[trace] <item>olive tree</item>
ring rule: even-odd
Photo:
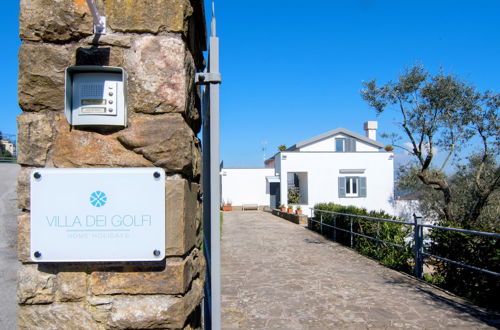
[[[500,144],[498,113],[500,105],[500,95],[490,91],[480,92],[471,84],[461,80],[453,75],[441,73],[432,76],[419,64],[406,69],[397,80],[378,85],[375,79],[365,83],[361,92],[362,98],[380,114],[389,109],[396,111],[400,120],[397,122],[400,131],[391,135],[394,145],[407,151],[412,157],[413,161],[409,170],[420,183],[439,194],[435,211],[449,223],[474,223],[489,202],[490,197],[500,186],[500,171],[497,160]],[[469,164],[467,173],[470,184],[471,197],[467,209],[457,207],[457,194],[463,193],[462,189],[454,190],[454,182],[446,175],[445,169],[450,162],[468,148],[472,140],[477,147],[466,155]],[[446,153],[444,159],[437,164],[436,150]],[[407,140],[410,143],[400,143]]]

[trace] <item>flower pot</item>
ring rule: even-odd
[[[232,206],[222,206],[222,210],[225,211],[232,211]]]
[[[302,215],[302,210],[296,210],[296,214],[300,215],[301,213]]]
[[[288,209],[288,213],[294,213],[293,210],[294,209]]]
[[[286,212],[286,208],[281,208],[281,212]]]
[[[384,149],[388,152],[391,152],[395,149],[391,146],[386,146]]]

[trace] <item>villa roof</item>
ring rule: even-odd
[[[338,128],[311,138],[300,142],[288,148],[286,151],[293,151],[297,149],[302,148],[306,146],[339,134],[346,135],[355,138],[373,146],[380,148],[383,148],[385,145],[377,141],[371,139],[367,137],[351,131],[344,128]]]
[[[336,135],[341,134],[349,136],[355,138],[368,144],[374,146],[378,148],[383,148],[385,145],[375,140],[373,140],[367,137],[351,131],[344,128],[338,128],[319,135],[300,142],[293,145],[285,150],[287,152],[291,151],[295,151],[306,146],[320,141]],[[274,160],[275,156],[281,152],[278,152],[271,157],[265,160],[265,164],[267,164]]]

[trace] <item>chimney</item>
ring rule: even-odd
[[[364,128],[366,135],[369,139],[376,140],[376,131],[378,127],[378,122],[376,121],[368,121],[364,123]]]

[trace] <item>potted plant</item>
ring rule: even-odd
[[[288,213],[294,213],[293,207],[294,206],[290,205],[288,207]]]
[[[301,213],[302,215],[302,211],[301,206],[297,206],[296,209],[296,214],[300,215]]]
[[[388,152],[392,152],[394,149],[395,148],[391,145],[386,145],[384,149]]]
[[[282,145],[278,146],[279,151],[285,151],[287,149],[286,145]]]
[[[281,211],[282,212],[286,212],[286,207],[282,204],[281,203],[279,207]]]
[[[220,208],[224,211],[232,211],[232,202],[229,200],[226,201],[228,202],[222,201],[222,208]]]

